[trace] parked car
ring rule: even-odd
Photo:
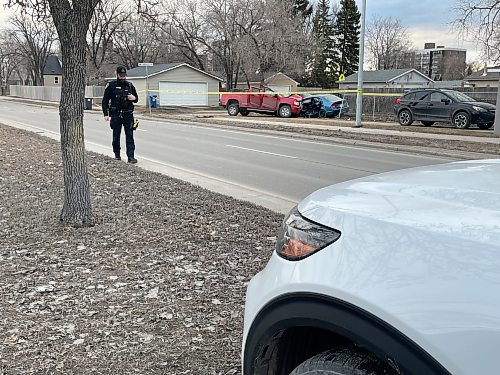
[[[305,117],[339,117],[349,112],[349,106],[347,101],[335,95],[329,94],[321,94],[319,95],[303,95],[302,110],[301,115]]]
[[[409,126],[415,121],[421,121],[423,125],[430,126],[437,122],[444,122],[451,123],[457,128],[464,129],[469,128],[471,124],[475,124],[481,129],[488,129],[493,126],[495,117],[496,107],[490,103],[479,102],[465,94],[454,90],[434,89],[423,89],[409,92],[396,100],[394,111],[401,126]]]
[[[461,375],[498,374],[498,357],[500,345],[500,159],[451,163],[387,173],[333,185],[315,192],[301,202],[286,217],[277,238],[276,248],[264,270],[252,278],[247,289],[244,324],[242,365],[244,374],[310,374]]]
[[[272,89],[265,87],[261,88],[255,87],[251,87],[247,90],[239,92],[229,92],[221,95],[220,104],[226,108],[230,116],[236,116],[239,112],[242,116],[246,116],[251,112],[273,114],[282,117],[290,117],[294,115],[299,115],[301,111],[301,107],[302,97],[298,95],[285,96],[274,93]]]

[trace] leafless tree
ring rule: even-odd
[[[142,14],[135,13],[131,10],[127,12],[128,16],[121,21],[115,31],[112,39],[114,52],[118,58],[118,62],[124,65],[128,68],[136,67],[139,62],[148,62],[157,63],[159,58],[163,41],[162,34],[156,23]]]
[[[405,61],[405,55],[411,51],[412,47],[409,34],[406,27],[402,24],[400,20],[389,17],[375,17],[370,23],[367,28],[366,35],[366,43],[369,54],[369,59],[373,67],[378,70],[394,69],[404,67]]]
[[[159,25],[169,38],[164,41],[180,52],[187,61],[203,70],[224,71],[228,88],[234,87],[241,78],[240,71],[244,76],[248,72],[257,72],[262,76],[271,69],[294,70],[302,63],[303,71],[303,51],[308,42],[301,43],[301,35],[305,34],[304,19],[293,15],[292,4],[278,0],[180,0],[176,2],[169,1],[160,8],[164,11],[161,15],[155,14]]]
[[[453,9],[456,15],[454,25],[463,35],[467,35],[468,38],[472,37],[483,45],[484,56],[487,61],[493,61],[497,63],[500,61],[500,0],[456,0],[456,4]]]
[[[43,73],[48,55],[52,52],[52,47],[57,39],[55,30],[52,22],[49,18],[35,19],[26,15],[15,15],[10,19],[11,30],[10,37],[17,47],[16,51],[22,59],[26,68],[29,73],[32,84],[36,86],[43,86]]]
[[[0,36],[0,84],[1,94],[5,95],[7,88],[8,83],[11,78],[16,71],[18,64],[18,58],[19,54],[17,50],[16,46],[12,41],[10,37],[11,32],[6,30],[2,30]]]
[[[97,79],[101,78],[106,74],[102,70],[103,65],[110,60],[109,58],[112,53],[113,39],[121,24],[131,16],[131,10],[127,11],[121,3],[102,2],[98,4],[95,12],[91,20],[87,37],[88,42],[87,46],[89,63],[89,78]]]
[[[259,75],[262,84],[268,71],[282,71],[293,75],[297,75],[304,70],[306,54],[312,45],[310,37],[306,34],[303,24],[303,19],[293,14],[293,10],[288,3],[278,0],[254,0],[252,6],[255,15],[245,24],[240,25],[243,30],[243,41],[247,51],[251,52],[252,56],[242,59],[246,70],[256,71]]]

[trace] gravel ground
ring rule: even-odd
[[[239,374],[244,295],[247,281],[264,265],[273,249],[281,215],[257,206],[214,193],[189,184],[93,153],[87,154],[94,211],[99,221],[93,228],[77,229],[62,226],[58,220],[63,196],[61,156],[58,142],[0,124],[0,188],[2,192],[0,207],[0,260],[2,300],[0,306],[0,374],[50,373],[77,374]]]

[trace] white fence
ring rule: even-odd
[[[22,98],[53,102],[60,102],[61,94],[61,87],[32,86],[12,85],[10,87],[10,96],[20,97]],[[105,88],[98,86],[87,86],[85,89],[85,98],[95,98],[102,97],[103,92]]]

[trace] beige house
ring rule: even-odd
[[[279,72],[278,73],[274,73],[267,76],[264,81],[265,85],[274,91],[279,92],[297,92],[298,86],[301,84],[290,77],[283,73]],[[260,86],[260,80],[256,77],[248,77],[251,79],[250,86]],[[247,82],[241,82],[237,84],[237,88],[241,88],[240,89],[248,87]]]
[[[469,85],[475,88],[491,88],[489,87],[495,88],[499,87],[500,73],[500,65],[495,67],[490,67],[480,71],[472,73],[472,74],[464,79],[465,84]]]
[[[55,87],[60,87],[62,84],[62,65],[57,55],[48,55],[43,73],[43,80],[44,86]]]
[[[139,96],[139,100],[138,105],[146,105],[146,98],[150,95],[157,95],[157,106],[183,106],[192,107],[219,106],[219,97],[218,93],[220,88],[221,79],[185,63],[173,63],[171,64],[157,64],[150,67],[139,67],[133,68],[127,71],[127,79],[134,84]]]

